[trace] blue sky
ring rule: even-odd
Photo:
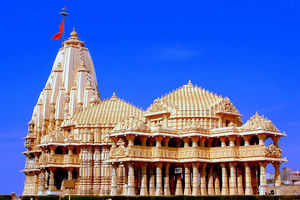
[[[284,165],[296,169],[300,169],[299,155],[300,151],[299,139],[300,121],[300,89],[300,1],[293,0],[253,1],[230,0],[222,1],[79,1],[56,0],[39,2],[17,0],[12,3],[2,2],[0,16],[2,20],[0,35],[2,47],[0,51],[1,65],[1,95],[0,155],[1,159],[0,172],[0,194],[13,192],[22,193],[24,176],[20,171],[24,166],[26,158],[20,153],[24,150],[23,139],[27,132],[27,123],[30,119],[33,108],[50,72],[55,57],[61,41],[52,41],[51,37],[57,32],[61,19],[58,13],[65,4],[71,13],[66,20],[66,31],[68,36],[75,25],[81,39],[86,42],[92,56],[95,66],[102,98],[109,98],[115,90],[118,96],[146,110],[155,98],[163,95],[185,84],[190,80],[194,83],[211,91],[229,97],[242,114],[244,123],[257,111],[272,120],[277,127],[289,135],[280,141],[284,156],[290,161]]]

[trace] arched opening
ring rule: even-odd
[[[146,142],[146,146],[155,146],[156,144],[153,138],[147,138]]]
[[[250,145],[258,145],[259,144],[259,140],[258,136],[254,135],[256,136],[252,136],[250,140]]]
[[[265,146],[270,146],[268,145],[273,144],[273,140],[272,140],[271,136],[267,136],[267,137],[264,143],[265,143]]]
[[[66,178],[67,178],[67,173],[64,169],[60,168],[57,168],[54,173],[54,183],[57,189],[60,190],[62,185],[62,181]]]
[[[139,136],[136,136],[134,139],[134,145],[138,145],[141,146],[142,144],[140,139]]]
[[[63,154],[63,148],[61,147],[57,147],[55,150],[55,154]]]
[[[168,143],[168,147],[177,147],[177,139],[175,138],[171,138]]]
[[[180,139],[179,142],[179,147],[184,147],[184,143],[183,139]]]
[[[214,138],[212,142],[212,147],[221,147],[221,142],[219,138]]]
[[[245,146],[245,141],[243,137],[241,137],[240,142],[240,146]]]

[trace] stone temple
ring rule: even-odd
[[[153,103],[147,110],[143,110],[117,97],[115,92],[110,99],[102,100],[99,94],[95,69],[89,52],[74,29],[69,38],[59,50],[48,79],[39,97],[29,124],[28,133],[25,139],[25,148],[26,163],[23,171],[26,177],[24,187],[23,195],[69,194],[78,195],[120,195],[137,196],[156,195],[160,196],[175,195],[240,195],[263,194],[266,186],[266,167],[269,163],[275,167],[275,187],[279,187],[281,183],[280,176],[280,165],[288,160],[283,158],[278,142],[280,138],[286,135],[278,130],[271,121],[263,116],[256,114],[243,124],[240,113],[227,97],[223,97],[196,86],[190,82],[162,97],[155,99]],[[268,139],[270,144],[264,143]]]

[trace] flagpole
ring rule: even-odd
[[[69,13],[66,12],[66,5],[65,7],[61,9],[63,10],[59,13],[63,16],[63,20],[65,23],[65,17],[68,16]],[[62,48],[64,45],[64,36],[65,30],[63,30],[62,37]]]

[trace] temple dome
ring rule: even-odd
[[[249,119],[242,127],[243,129],[254,130],[264,130],[276,132],[280,132],[277,128],[272,122],[272,121],[268,119],[263,116],[261,116],[257,113]]]
[[[164,96],[155,100],[153,104],[148,108],[147,112],[172,111],[170,112],[177,115],[175,116],[188,117],[198,117],[215,115],[218,112],[231,113],[236,115],[240,115],[239,111],[235,108],[227,97],[225,98],[219,96],[197,86],[194,86],[190,80],[187,84]]]
[[[75,114],[73,119],[73,123],[76,125],[89,125],[108,126],[113,127],[119,122],[127,118],[132,115],[140,119],[143,115],[144,111],[124,101],[117,97],[114,92],[112,97],[98,104],[93,105]]]

